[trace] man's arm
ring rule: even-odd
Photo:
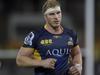
[[[71,54],[72,58],[72,61],[73,65],[77,64],[81,64],[82,66],[82,56],[79,45],[75,46],[72,50]]]
[[[17,55],[16,60],[17,65],[25,67],[41,67],[54,69],[55,61],[55,59],[51,58],[50,58],[43,60],[34,59],[33,60],[32,55],[34,51],[33,48],[31,48],[21,47]]]
[[[81,75],[82,67],[82,56],[79,45],[75,46],[72,50],[71,54],[72,58],[72,62],[73,66],[69,69],[69,72],[73,75]]]
[[[31,48],[27,48],[21,47],[17,55],[16,61],[17,65],[22,66],[29,66],[27,67],[32,66],[40,66],[40,65],[39,61],[41,60],[36,60],[34,59],[33,61],[32,57],[31,57],[34,50]]]

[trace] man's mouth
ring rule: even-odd
[[[53,21],[58,24],[60,22],[58,21]]]

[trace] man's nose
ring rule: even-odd
[[[59,17],[58,14],[56,14],[53,16],[57,19]]]

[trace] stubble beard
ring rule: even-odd
[[[56,30],[57,29],[61,26],[60,24],[58,25],[50,25],[52,28]]]

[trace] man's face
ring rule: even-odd
[[[45,15],[45,19],[47,23],[51,26],[55,28],[55,27],[59,27],[61,23],[62,16],[61,11],[57,10],[53,10],[53,11]]]

